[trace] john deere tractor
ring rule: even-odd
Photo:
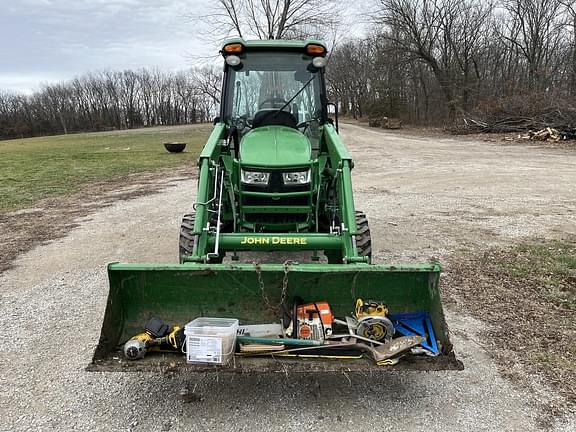
[[[437,358],[453,358],[444,320],[438,289],[440,269],[437,264],[371,265],[371,238],[366,214],[355,209],[351,176],[353,162],[338,133],[338,119],[336,105],[330,118],[325,76],[327,50],[323,43],[314,40],[298,41],[228,39],[223,45],[224,75],[220,113],[199,158],[199,175],[196,201],[182,220],[179,245],[180,264],[109,264],[110,293],[101,336],[92,367],[96,369],[118,369],[118,363],[112,360],[123,343],[139,331],[151,315],[182,325],[199,316],[239,318],[241,324],[278,322],[294,298],[328,302],[335,316],[349,316],[357,298],[381,299],[392,313],[426,312],[429,316],[440,354]],[[244,252],[263,253],[274,258],[272,263],[242,262]],[[270,363],[242,363],[243,370],[270,370]],[[288,261],[289,252],[307,253],[311,259],[305,261]],[[322,365],[322,370],[351,367],[341,362],[329,362],[330,366]],[[142,369],[146,363],[132,363],[121,367]]]
[[[368,263],[371,255],[370,233],[366,216],[354,209],[350,174],[352,162],[329,118],[324,72],[326,49],[320,42],[303,42],[265,41],[249,42],[233,40],[224,45],[222,52],[226,64],[220,116],[213,132],[200,157],[200,176],[196,212],[184,216],[180,240],[180,263],[221,263],[226,254],[241,251],[285,251],[306,250],[325,253],[330,263]]]

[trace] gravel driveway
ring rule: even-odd
[[[455,349],[466,368],[463,372],[392,372],[372,375],[284,376],[172,376],[157,374],[85,373],[97,342],[107,294],[106,263],[113,261],[136,262],[176,262],[179,216],[189,209],[195,193],[195,181],[174,181],[161,193],[121,202],[90,214],[64,238],[39,247],[17,259],[15,268],[0,275],[0,326],[3,336],[0,346],[0,430],[176,431],[185,430],[250,431],[254,430],[325,431],[541,431],[539,403],[555,396],[542,384],[540,394],[529,394],[503,378],[482,346],[483,324],[454,310],[446,311]],[[528,237],[559,238],[576,231],[576,152],[533,147],[496,145],[372,130],[345,124],[342,133],[356,160],[354,179],[357,207],[365,211],[370,218],[376,262],[411,262],[433,258],[446,259],[461,248],[480,248],[497,244],[506,244]],[[576,431],[575,417],[563,417],[549,427],[559,431]]]

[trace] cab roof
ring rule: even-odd
[[[225,39],[222,45],[222,50],[225,45],[236,43],[240,43],[245,47],[247,51],[253,50],[280,51],[284,51],[304,50],[307,45],[311,44],[320,45],[326,49],[327,48],[324,42],[313,39],[301,40],[283,40],[279,39],[265,40],[244,40],[243,38],[235,37]]]

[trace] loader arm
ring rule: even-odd
[[[340,233],[342,238],[343,248],[343,263],[368,263],[368,257],[361,257],[358,253],[355,242],[355,237],[357,233],[357,229],[355,217],[355,209],[352,186],[351,171],[353,167],[353,163],[348,151],[332,124],[327,124],[323,127],[325,148],[328,155],[331,167],[329,169],[330,173],[336,180],[337,193],[341,222]]]
[[[219,160],[221,152],[221,141],[226,138],[226,124],[217,122],[203,149],[199,158],[198,167],[199,174],[197,196],[195,206],[196,216],[193,234],[196,236],[196,240],[193,255],[187,258],[186,261],[195,262],[202,262],[206,260],[206,256],[208,249],[208,234],[205,230],[209,221],[209,216],[210,206],[213,202],[215,195],[215,183],[216,173],[214,172],[219,164]],[[221,169],[225,169],[222,165]]]

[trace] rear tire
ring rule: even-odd
[[[356,221],[357,229],[356,242],[357,250],[359,255],[368,257],[370,261],[372,254],[371,241],[371,235],[369,227],[368,220],[364,212],[360,211],[356,211]]]

